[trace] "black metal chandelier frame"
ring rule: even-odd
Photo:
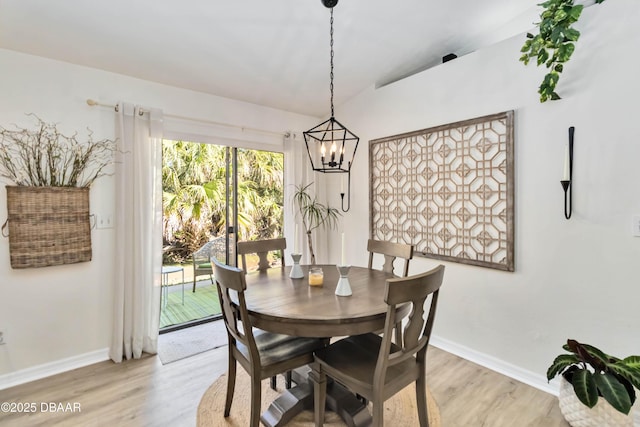
[[[345,194],[343,189],[341,193],[342,211],[347,212],[350,208],[350,174],[352,162],[360,139],[337,120],[334,115],[334,74],[333,25],[334,21],[333,14],[333,8],[339,0],[322,0],[323,4],[330,9],[330,96],[331,116],[325,121],[303,133],[308,154],[314,171],[325,173],[348,173],[347,204],[345,208]],[[320,160],[314,160],[312,153],[320,153]]]

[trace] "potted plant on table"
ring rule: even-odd
[[[592,346],[570,339],[562,348],[571,353],[558,355],[546,373],[548,381],[558,375],[562,376],[559,398],[560,408],[566,420],[574,427],[634,426],[633,409],[636,398],[636,388],[640,390],[640,356],[631,356],[621,359],[611,356]]]

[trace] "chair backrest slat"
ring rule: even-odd
[[[237,252],[241,257],[242,268],[246,274],[247,270],[246,254],[256,253],[259,258],[258,270],[264,270],[270,267],[268,259],[268,252],[282,250],[282,266],[285,267],[284,250],[286,247],[286,238],[277,238],[273,239],[269,239],[253,241],[241,241],[237,242]]]
[[[374,253],[384,255],[384,263],[382,271],[394,274],[394,261],[398,258],[405,259],[402,278],[408,276],[409,262],[413,256],[413,245],[381,241],[369,239],[367,245],[367,249],[369,252],[369,259],[368,266],[371,270],[373,266]]]

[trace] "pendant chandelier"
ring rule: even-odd
[[[347,212],[350,207],[350,171],[358,144],[360,139],[334,118],[334,86],[333,82],[334,74],[333,25],[333,8],[339,0],[321,0],[324,6],[330,9],[330,101],[331,113],[330,118],[305,132],[303,132],[306,146],[313,170],[324,173],[346,173],[348,182],[347,189],[347,205],[345,209],[345,190],[344,181],[341,185],[341,193],[342,211]]]

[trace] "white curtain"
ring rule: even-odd
[[[311,194],[315,194],[321,202],[325,204],[326,194],[323,183],[324,178],[322,173],[317,173],[312,170],[303,135],[290,132],[285,135],[284,141],[285,163],[285,196],[286,204],[290,209],[285,210],[285,225],[290,231],[286,232],[288,243],[287,248],[290,254],[294,248],[294,227],[298,228],[299,249],[303,256],[301,262],[306,264],[310,263],[310,254],[308,248],[306,235],[292,199],[296,187],[313,183],[310,188]],[[328,234],[330,230],[326,230],[321,227],[312,233],[313,244],[317,264],[328,263]],[[289,265],[292,261],[288,259]]]
[[[119,103],[117,117],[119,152],[116,161],[116,226],[114,320],[110,358],[117,363],[125,359],[140,358],[143,352],[157,354],[157,345],[160,311],[162,252],[162,184],[161,180],[162,110],[145,109],[126,103]]]

